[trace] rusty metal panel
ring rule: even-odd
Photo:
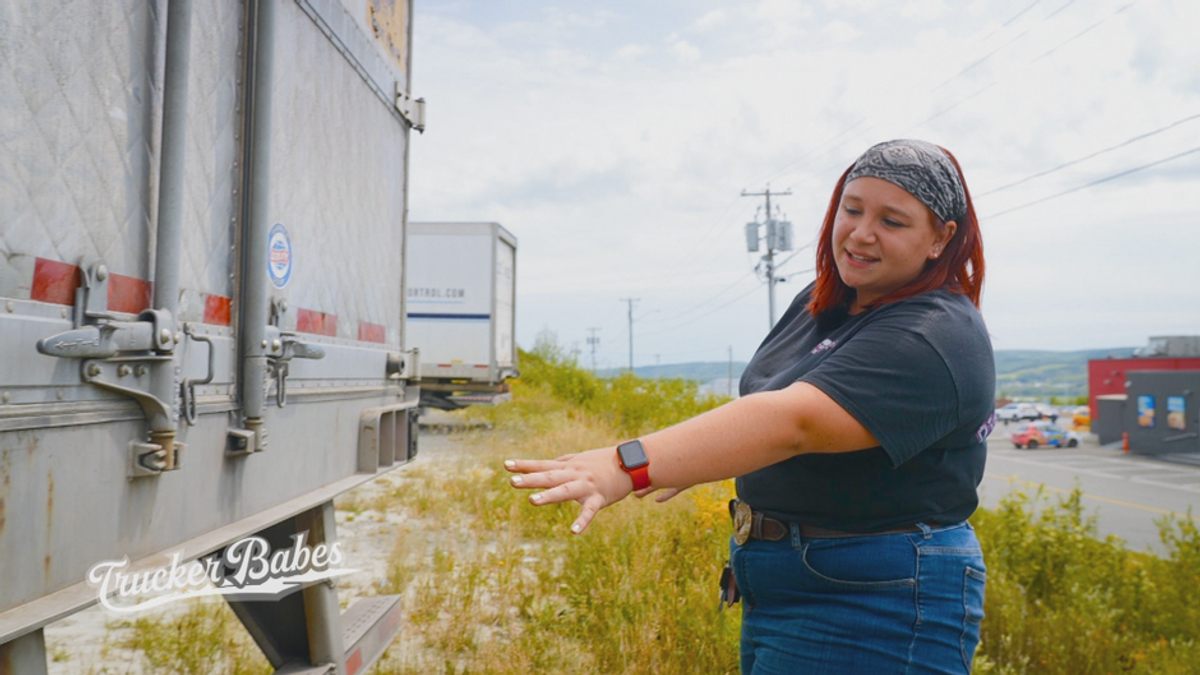
[[[328,38],[299,6],[289,3],[280,8],[277,47],[287,66],[276,72],[272,161],[271,218],[285,227],[292,246],[291,274],[279,293],[287,298],[290,308],[287,328],[345,339],[365,339],[363,325],[383,327],[382,343],[400,345],[405,166],[407,128],[390,107],[385,107],[346,57],[328,48]]]
[[[304,401],[294,397],[286,408],[273,410],[269,449],[256,455],[231,460],[224,455],[226,424],[225,415],[203,415],[197,425],[181,429],[181,440],[189,446],[181,469],[152,479],[132,481],[126,477],[128,439],[140,436],[145,422],[139,419],[105,424],[0,432],[0,565],[6,582],[0,585],[0,619],[9,609],[83,580],[89,567],[103,560],[135,559],[168,550],[184,542],[358,472],[358,432],[363,407],[397,406],[397,394],[383,394],[333,401]]]

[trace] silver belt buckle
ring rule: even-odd
[[[743,501],[738,501],[735,507],[733,522],[734,526],[734,539],[737,545],[744,545],[749,539],[751,535],[753,515],[751,509],[747,503]]]

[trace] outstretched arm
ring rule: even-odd
[[[878,446],[877,440],[853,416],[817,387],[802,381],[782,390],[752,394],[641,439],[650,462],[649,469],[652,488],[686,488],[693,485],[740,476],[800,454],[848,452]],[[571,530],[580,534],[600,509],[625,497],[632,491],[632,480],[621,468],[613,446],[548,460],[506,460],[505,467],[516,474],[511,483],[518,488],[544,488],[529,499],[537,505],[577,500],[583,507]]]

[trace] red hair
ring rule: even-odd
[[[944,288],[956,293],[966,295],[978,309],[985,268],[981,235],[973,204],[960,165],[951,153],[942,148],[955,166],[966,195],[966,214],[958,220],[956,233],[947,244],[944,255],[927,262],[925,268],[917,278],[903,287],[881,298],[871,306],[876,307]],[[842,280],[836,268],[832,240],[834,222],[838,212],[849,167],[836,183],[819,235],[816,256],[816,282],[806,309],[815,316],[839,306],[849,298],[852,291]],[[936,229],[942,233],[947,224],[930,211]]]

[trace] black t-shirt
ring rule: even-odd
[[[783,389],[800,380],[824,391],[873,434],[881,446],[854,452],[800,455],[737,478],[737,494],[752,507],[776,518],[850,532],[883,531],[921,522],[946,524],[965,520],[978,506],[977,488],[984,472],[987,437],[994,425],[995,365],[990,341],[981,315],[966,296],[940,290],[853,315],[834,309],[818,319],[805,309],[813,286],[801,292],[755,353],[741,379],[740,394]]]

